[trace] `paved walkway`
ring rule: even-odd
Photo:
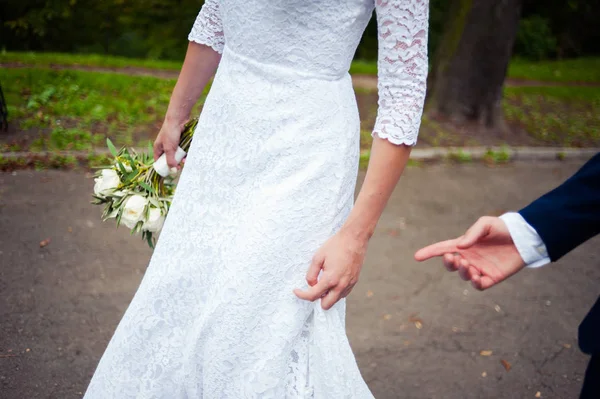
[[[348,302],[348,332],[363,375],[377,398],[536,398],[576,398],[587,359],[576,348],[577,325],[600,292],[600,239],[590,241],[556,264],[537,271],[526,271],[487,293],[476,292],[454,275],[445,272],[438,261],[419,264],[412,260],[412,253],[422,245],[458,234],[481,214],[495,214],[517,208],[567,178],[581,163],[518,163],[490,169],[481,165],[433,166],[408,169],[386,211],[371,244],[362,278]],[[80,398],[112,333],[140,281],[151,252],[138,238],[99,221],[99,210],[89,204],[93,181],[82,172],[23,172],[0,174],[0,399]],[[40,249],[40,241],[50,238],[49,244]]]

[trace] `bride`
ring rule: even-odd
[[[357,282],[370,237],[416,141],[424,102],[427,61],[428,0],[206,0],[190,33],[188,52],[155,145],[155,156],[165,153],[172,167],[181,129],[208,81],[215,75],[166,222],[145,276],[99,364],[84,398],[177,398],[239,399],[244,398],[373,398],[357,367],[345,331],[345,298]],[[369,168],[362,188],[354,204],[359,154],[359,118],[349,70],[354,53],[374,8],[377,16],[379,35],[379,107]]]

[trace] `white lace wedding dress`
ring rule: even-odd
[[[306,288],[305,274],[315,251],[341,226],[352,207],[359,156],[359,118],[349,70],[353,54],[375,7],[379,30],[379,111],[374,134],[395,144],[415,145],[422,112],[427,66],[428,0],[338,0],[206,0],[188,39],[209,46],[223,55],[208,97],[166,223],[145,276],[103,356],[86,393],[85,399],[165,398],[172,399],[314,398],[319,399],[372,398],[358,368],[345,333],[345,301],[324,312],[318,302],[301,301],[293,293],[293,288]]]

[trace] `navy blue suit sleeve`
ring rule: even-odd
[[[545,243],[551,260],[555,261],[590,238],[600,233],[600,152],[584,165],[579,171],[560,186],[535,201],[519,212],[524,218],[537,232]]]

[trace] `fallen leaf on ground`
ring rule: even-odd
[[[409,321],[413,323],[417,329],[422,329],[423,325],[423,320],[417,317],[416,318],[416,314],[410,316]]]
[[[535,397],[537,398],[541,398],[541,393],[539,390],[537,393],[536,391]]]
[[[566,343],[562,345],[564,346],[563,347],[567,349],[570,349],[571,348],[571,344]]]
[[[406,219],[403,217],[399,219],[398,222],[400,230],[405,230],[406,228]]]
[[[501,309],[499,305],[495,305],[495,307],[494,307],[496,311],[497,312],[501,312]]]
[[[385,314],[383,317],[384,320],[389,320],[393,317],[389,314]]]
[[[40,248],[43,248],[47,246],[51,242],[50,238],[48,238],[43,240],[42,240],[39,245],[40,245]]]
[[[492,350],[482,350],[481,352],[480,350],[480,355],[483,356],[490,356],[494,353],[493,352]]]
[[[374,293],[373,292],[369,290],[370,291],[367,291],[366,295],[368,298],[373,297]]]
[[[502,365],[503,365],[506,370],[506,371],[510,371],[511,367],[511,364],[507,361],[502,359],[501,361],[500,361]]]
[[[487,372],[484,371],[482,374],[482,377],[485,377],[483,378],[487,377]]]
[[[70,233],[73,231],[72,228],[73,227],[68,227],[67,231]]]
[[[26,352],[30,352],[31,351],[30,348],[26,348]]]

